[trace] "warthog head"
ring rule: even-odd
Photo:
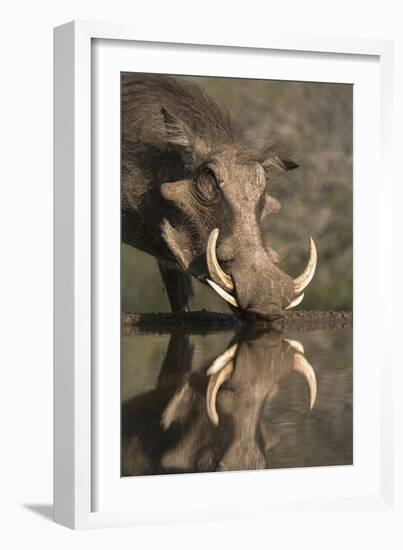
[[[298,304],[303,298],[303,291],[313,277],[317,259],[314,241],[310,238],[310,256],[305,272],[294,280],[277,267],[277,255],[265,246],[262,231],[262,221],[266,216],[279,210],[281,205],[266,192],[271,182],[279,174],[298,167],[295,163],[269,150],[260,150],[241,145],[220,129],[208,133],[209,139],[174,116],[163,110],[169,142],[180,154],[184,163],[183,178],[161,184],[161,193],[164,198],[174,204],[183,214],[179,223],[171,222],[168,217],[164,223],[165,238],[179,262],[200,280],[207,283],[225,300],[251,317],[274,319],[282,315],[284,310]]]

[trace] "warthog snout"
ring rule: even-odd
[[[207,245],[206,257],[209,276],[206,281],[219,295],[236,309],[242,311],[247,318],[252,319],[258,318],[272,320],[283,316],[285,310],[294,307],[303,300],[303,291],[311,280],[315,272],[317,261],[316,247],[312,238],[310,239],[309,256],[308,264],[301,276],[293,279],[277,267],[263,246],[255,247],[245,251],[230,245],[228,241],[218,244],[219,231],[216,227],[211,233]]]

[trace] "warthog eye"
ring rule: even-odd
[[[215,172],[209,167],[204,167],[203,172],[205,175],[213,179],[216,184],[217,184],[217,178]]]
[[[219,189],[218,185],[217,178],[213,170],[209,167],[203,167],[197,179],[196,185],[199,199],[206,201],[212,201],[218,197],[219,193]]]

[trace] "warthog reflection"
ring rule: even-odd
[[[280,437],[262,419],[263,407],[277,394],[280,380],[294,371],[301,373],[307,381],[307,409],[314,407],[317,390],[314,370],[305,357],[302,343],[287,339],[277,332],[242,334],[235,337],[226,351],[207,367],[196,372],[192,371],[193,348],[189,341],[189,336],[179,331],[172,334],[155,389],[135,397],[123,405],[122,414],[122,476],[252,469],[262,469],[270,466],[267,460],[268,453],[279,441]]]

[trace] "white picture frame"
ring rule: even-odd
[[[391,162],[392,140],[392,42],[276,34],[252,39],[226,36],[176,36],[152,36],[132,26],[106,23],[72,22],[55,29],[54,49],[55,107],[55,252],[54,491],[55,521],[72,528],[81,528],[256,517],[280,513],[297,513],[302,506],[313,514],[328,510],[394,510],[393,429],[393,367],[397,359],[386,330],[372,324],[367,296],[371,295],[371,308],[385,312],[392,310],[387,290],[393,283],[393,270],[388,260],[389,269],[380,269],[393,254],[395,240],[391,218],[394,193]],[[132,478],[122,483],[117,462],[119,427],[119,407],[116,400],[119,375],[118,345],[120,334],[118,235],[120,190],[116,187],[119,120],[116,113],[116,77],[121,70],[219,75],[350,82],[356,86],[354,113],[354,240],[355,283],[354,376],[354,467],[301,469],[289,471],[240,472]],[[114,182],[99,191],[101,178]],[[209,498],[213,483],[217,490],[213,503]],[[270,479],[270,492],[258,490]],[[99,221],[108,217],[108,233]],[[377,185],[382,174],[382,196]],[[105,394],[110,391],[111,398],[106,405]],[[98,154],[108,146],[108,155]],[[363,344],[372,341],[371,350]],[[366,422],[372,429],[366,434]],[[168,51],[169,59],[160,55]],[[363,120],[369,127],[363,131]]]

